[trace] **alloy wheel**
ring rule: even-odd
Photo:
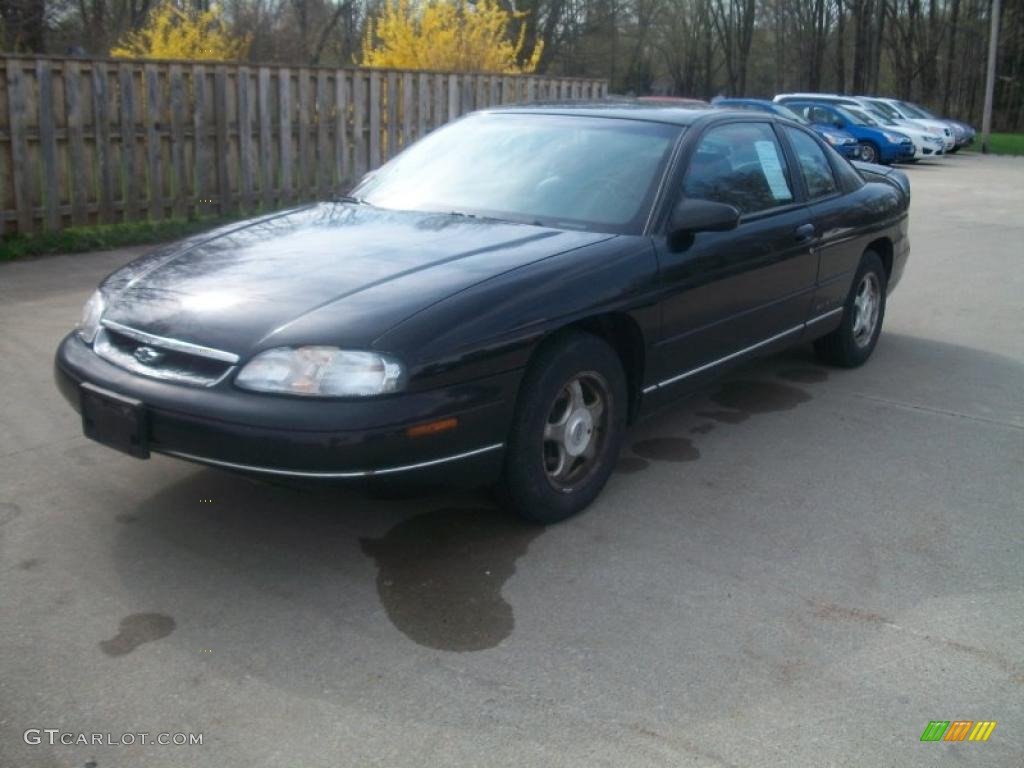
[[[881,286],[877,275],[870,271],[865,273],[857,289],[853,304],[854,314],[852,331],[854,342],[862,348],[868,345],[873,337],[877,325],[881,301]]]
[[[551,485],[559,491],[570,492],[588,477],[598,463],[607,436],[611,402],[608,385],[604,378],[594,370],[577,374],[566,383],[555,398],[545,423],[543,441],[543,463],[546,475]]]

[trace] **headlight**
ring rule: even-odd
[[[370,396],[396,392],[401,386],[404,372],[400,363],[393,359],[373,352],[344,350],[327,346],[307,346],[295,348],[275,348],[259,354],[246,364],[234,380],[239,387],[255,391],[325,397]]]
[[[924,130],[929,133],[937,135],[941,135],[941,130],[934,126],[924,126]]]
[[[105,308],[105,303],[101,291],[97,289],[84,305],[80,321],[76,326],[77,333],[82,340],[89,344],[93,342],[99,329],[99,323]]]
[[[912,140],[908,137],[900,134],[896,134],[887,132],[882,132],[887,140],[893,143],[907,143]]]
[[[834,145],[839,144],[841,140],[840,137],[835,136],[831,134],[825,133],[824,137],[829,144]]]

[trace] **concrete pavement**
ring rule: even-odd
[[[495,511],[482,493],[383,499],[348,491],[272,486],[160,457],[143,463],[89,442],[51,383],[51,353],[100,277],[134,255],[128,251],[49,258],[0,266],[0,766],[255,766],[814,766],[1020,766],[1024,760],[1024,385],[1024,160],[968,155],[907,169],[913,185],[912,255],[903,283],[890,300],[883,337],[871,362],[855,372],[822,368],[805,347],[749,366],[710,391],[634,429],[618,473],[593,508],[574,520],[544,529],[523,526]],[[29,745],[22,736],[30,727],[76,733],[203,733],[202,746]],[[988,743],[920,743],[929,720],[997,720]]]

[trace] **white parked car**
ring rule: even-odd
[[[872,119],[882,126],[896,129],[901,133],[907,135],[914,142],[915,152],[912,161],[941,156],[950,148],[941,128],[921,125],[921,121],[901,118],[896,110],[885,104],[877,104],[885,100],[868,97],[861,97],[816,93],[789,93],[776,95],[773,100],[778,103],[802,100],[816,100],[843,107],[857,109],[858,113]]]
[[[943,153],[950,151],[956,145],[955,134],[949,124],[940,120],[919,119],[908,117],[907,106],[897,100],[878,97],[858,96],[818,93],[787,93],[776,95],[773,100],[782,103],[793,100],[813,99],[848,107],[854,107],[869,111],[872,116],[881,116],[892,122],[885,124],[898,129],[912,138],[915,145],[915,159],[926,157],[933,157],[938,154],[935,142],[922,138],[921,133],[928,134],[939,139]]]
[[[908,120],[900,121],[890,118],[880,111],[872,108],[865,103],[867,99],[860,101],[861,111],[867,114],[883,126],[895,129],[911,138],[915,147],[914,161],[928,158],[933,159],[943,156],[946,152],[946,142],[943,136],[933,129],[926,128]]]
[[[928,130],[934,134],[942,137],[944,144],[944,150],[948,152],[956,146],[956,134],[952,126],[947,121],[922,117],[923,113],[918,111],[911,105],[896,99],[868,96],[855,97],[867,105],[889,118],[901,126],[909,124],[915,124]]]

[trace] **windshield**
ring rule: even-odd
[[[478,215],[547,226],[636,234],[642,229],[664,167],[681,126],[625,119],[539,114],[485,113],[464,118],[432,133],[393,159],[352,192],[355,197],[380,208]]]
[[[894,121],[879,111],[874,109],[870,109],[865,112],[881,125],[894,126],[899,125]]]
[[[892,119],[898,119],[902,117],[899,112],[890,105],[883,101],[877,100],[869,100],[874,109]]]
[[[911,104],[901,101],[900,105],[903,110],[909,117],[919,119],[927,119],[929,116],[921,109]]]
[[[851,122],[857,125],[877,126],[878,124],[875,120],[860,110],[849,107],[837,107],[838,110]]]

